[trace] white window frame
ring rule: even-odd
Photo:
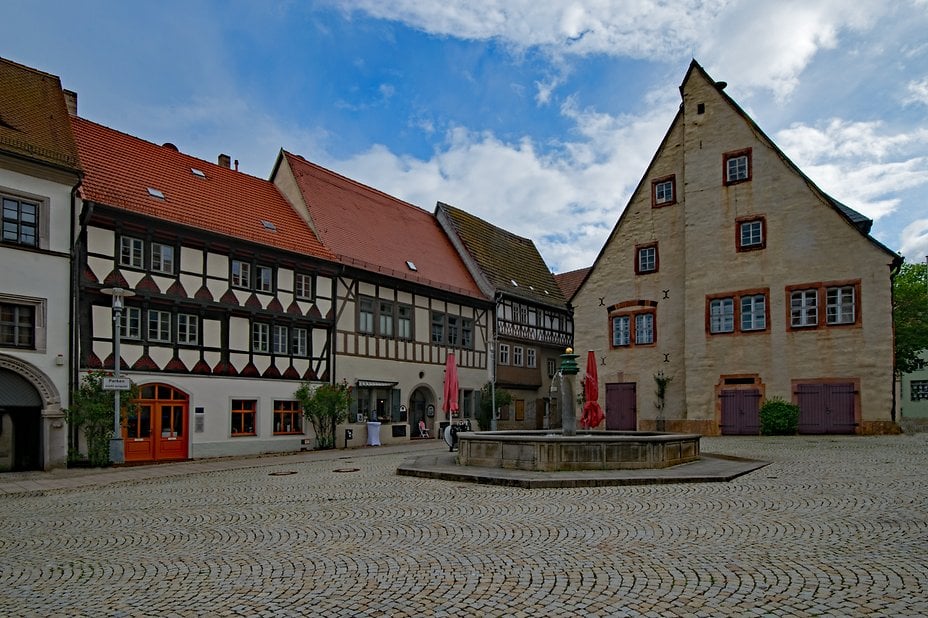
[[[734,301],[734,297],[725,297],[712,299],[709,304],[710,310],[710,333],[715,334],[731,333],[735,331],[734,316],[735,310]]]
[[[648,345],[653,344],[655,340],[654,333],[654,313],[643,313],[635,314],[635,345]]]
[[[147,332],[148,341],[155,342],[169,343],[172,341],[171,336],[171,330],[172,316],[170,311],[166,311],[154,309],[148,309]]]
[[[296,327],[291,330],[291,347],[292,355],[296,357],[308,357],[308,329],[299,327]]]
[[[375,334],[375,299],[368,297],[360,297],[358,303],[358,332],[362,334],[371,335]]]
[[[231,285],[234,287],[246,289],[250,289],[251,285],[251,264],[248,262],[240,260],[232,260],[231,267]]]
[[[749,179],[749,158],[747,154],[733,156],[726,158],[726,183],[733,183],[743,181]]]
[[[764,227],[762,219],[751,219],[753,220],[743,221],[739,223],[740,248],[745,249],[763,246],[764,242]]]
[[[414,312],[412,306],[399,304],[397,307],[397,331],[396,335],[398,339],[405,340],[413,340],[413,334],[412,321]]]
[[[524,348],[521,346],[512,346],[512,366],[523,367]]]
[[[672,179],[656,182],[654,186],[655,196],[655,205],[661,205],[671,203],[674,201],[673,188],[674,183]]]
[[[252,322],[252,351],[258,353],[270,353],[270,325],[262,322]]]
[[[151,270],[157,272],[168,274],[174,274],[174,266],[175,262],[174,255],[174,246],[162,243],[152,242],[150,246]]]
[[[631,320],[631,315],[622,315],[612,317],[612,347],[625,347],[631,345],[631,332],[630,328]]]
[[[818,300],[819,292],[817,288],[809,288],[811,289],[795,290],[790,293],[791,319],[791,326],[795,328],[814,327],[818,326]]]
[[[273,267],[264,265],[257,265],[255,268],[255,290],[257,291],[269,293],[273,291],[273,285],[274,271]]]
[[[273,325],[273,336],[272,347],[274,355],[288,355],[289,337],[289,330],[287,326],[283,325]]]
[[[138,307],[125,305],[120,315],[120,339],[141,339],[141,309]]]
[[[638,273],[649,273],[657,270],[657,245],[648,245],[650,246],[641,247],[637,249],[638,257]]]
[[[856,299],[855,286],[851,285],[844,286],[831,286],[825,288],[826,305],[825,309],[826,325],[833,325],[854,324],[856,321]]]
[[[395,306],[393,302],[385,300],[379,300],[377,305],[378,309],[378,334],[383,337],[392,338],[394,335],[394,324]]]
[[[537,351],[533,348],[526,348],[526,366],[529,368],[537,368]]]
[[[313,296],[313,276],[305,273],[295,273],[294,286],[294,294],[297,299],[311,300]]]
[[[144,241],[138,238],[129,236],[120,236],[120,242],[119,265],[137,269],[144,269]]]
[[[746,295],[740,297],[740,306],[741,310],[740,321],[741,331],[755,331],[766,330],[766,297],[762,294]]]
[[[499,354],[498,365],[510,365],[510,345],[502,343],[499,346]]]
[[[177,315],[176,338],[178,344],[194,345],[198,344],[199,338],[199,320],[197,315],[180,313]]]

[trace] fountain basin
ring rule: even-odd
[[[458,465],[541,471],[615,470],[664,468],[698,460],[700,453],[700,435],[659,432],[612,431],[578,431],[573,437],[545,430],[532,431],[464,432],[458,433]]]

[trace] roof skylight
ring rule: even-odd
[[[191,171],[194,175],[204,179],[206,178],[206,174],[201,170],[196,168],[191,168]]]
[[[414,262],[410,260],[406,260],[406,264],[409,269],[413,271],[417,271],[417,268]]]
[[[149,195],[155,198],[163,200],[166,198],[163,192],[157,189],[149,187],[147,190]]]
[[[272,231],[277,231],[276,225],[272,222],[265,220],[262,219],[260,222],[265,229]]]
[[[511,282],[512,286],[517,287],[518,287],[518,283],[513,279],[511,279]]]

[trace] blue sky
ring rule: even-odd
[[[438,200],[452,204],[534,241],[551,269],[559,273],[592,264],[680,105],[678,86],[694,56],[780,147],[825,191],[875,220],[872,234],[911,261],[923,261],[928,249],[928,0],[871,1],[867,0],[696,0],[572,1],[376,0],[257,2],[231,0],[83,1],[4,0],[1,56],[61,76],[64,87],[78,92],[80,116],[157,143],[170,141],[187,153],[213,162],[221,151],[240,161],[240,170],[267,178],[280,147],[431,211]]]

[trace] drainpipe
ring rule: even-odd
[[[76,204],[78,191],[82,185],[81,177],[71,190],[69,243],[70,247],[70,264],[69,291],[68,344],[67,354],[68,358],[68,388],[67,399],[69,409],[71,405],[71,394],[76,390],[77,380],[77,373],[79,365],[77,338],[77,328],[75,321],[77,313],[78,301],[77,297],[79,270],[79,258],[77,248],[77,209]],[[68,447],[70,448],[72,441],[72,433],[74,429],[68,425]]]
[[[895,279],[902,266],[901,259],[898,263],[894,261],[890,268],[891,300],[891,314],[893,362],[891,380],[891,421],[895,424],[897,415],[896,413],[897,403],[896,395],[897,379],[896,349],[895,342],[895,318],[894,314],[895,300]]]

